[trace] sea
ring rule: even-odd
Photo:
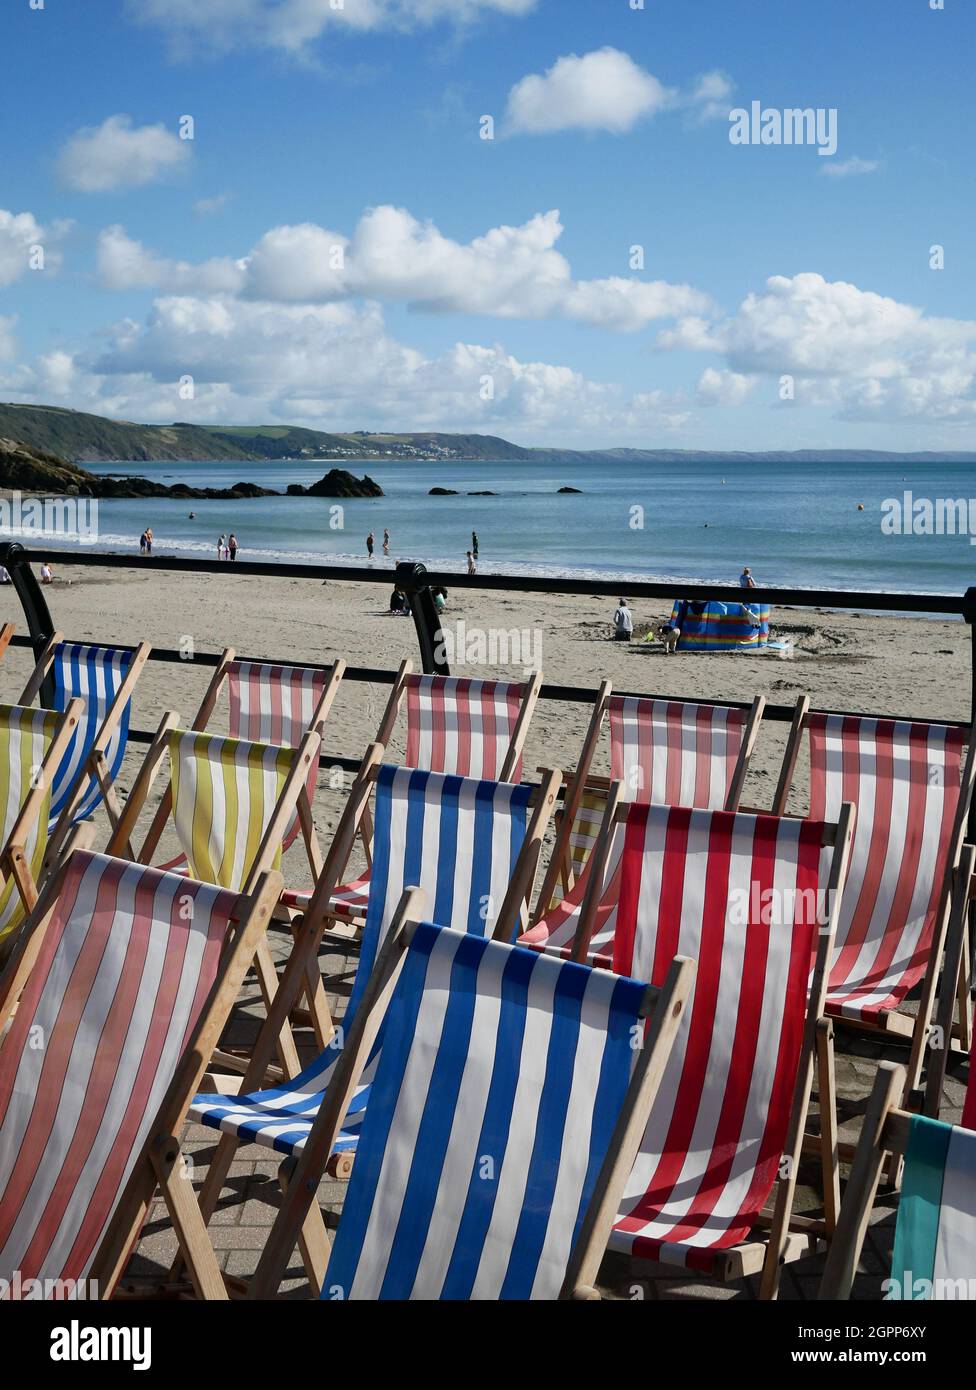
[[[155,553],[214,559],[219,534],[236,533],[241,560],[348,565],[366,564],[366,535],[375,532],[376,567],[392,566],[400,559],[421,560],[431,569],[462,572],[476,531],[480,572],[629,580],[733,582],[747,565],[760,585],[957,594],[976,581],[976,534],[925,534],[926,522],[910,523],[915,504],[976,497],[976,467],[956,462],[846,464],[835,462],[792,464],[715,460],[674,466],[609,458],[537,462],[465,461],[342,461],[357,477],[367,473],[384,489],[383,498],[335,500],[281,497],[236,501],[100,500],[96,549],[136,553],[143,528],[153,527]],[[240,481],[283,490],[291,483],[311,484],[335,465],[329,460],[259,462],[95,464],[92,472],[138,474],[160,482],[227,488]],[[384,527],[392,533],[389,559],[381,554]],[[430,497],[433,486],[454,489],[457,496]],[[976,527],[975,501],[968,508]]]

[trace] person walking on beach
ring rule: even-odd
[[[217,543],[217,558],[219,562],[223,557],[226,537],[222,532]]]
[[[469,575],[474,575],[477,571],[476,561],[472,551],[469,550],[466,554],[467,566],[467,571]]]
[[[388,529],[384,529],[383,538],[383,554],[389,556],[390,538],[390,534]]]
[[[231,533],[228,542],[229,557],[232,562],[236,561],[236,557],[238,548],[238,543],[235,534]]]
[[[630,641],[633,633],[633,621],[631,612],[625,599],[621,598],[617,609],[614,615],[615,641]]]
[[[757,587],[749,567],[745,567],[742,572],[739,578],[739,587],[746,589],[752,589]]]
[[[366,539],[366,545],[369,558],[373,559],[375,537],[373,532],[371,530]]]
[[[476,531],[472,531],[472,553],[475,560],[477,560],[479,556],[479,540]]]

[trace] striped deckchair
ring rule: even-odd
[[[19,1279],[24,1297],[64,1297],[71,1297],[110,1297],[159,1183],[200,1296],[220,1297],[224,1287],[205,1233],[200,1247],[186,1199],[190,1185],[175,1164],[179,1149],[171,1137],[181,1126],[189,1097],[196,1089],[280,889],[280,875],[263,875],[250,898],[130,862],[78,850],[51,879],[0,981],[0,1280]]]
[[[604,834],[589,866],[594,874],[616,874],[619,890],[609,931],[595,891],[587,897],[572,950],[577,961],[591,956],[616,971],[660,984],[665,963],[678,953],[698,960],[695,989],[613,1227],[609,1248],[637,1257],[673,1263],[729,1279],[763,1271],[763,1294],[774,1295],[780,1261],[801,1255],[811,1235],[828,1232],[837,1193],[831,1077],[820,1074],[826,1219],[803,1234],[791,1216],[796,1170],[807,1116],[828,956],[851,829],[851,809],[841,808],[837,825],[753,814],[624,803],[613,812],[612,841]],[[769,1240],[755,1234],[775,1185],[775,1200]]]
[[[37,889],[48,848],[48,814],[54,773],[84,714],[83,701],[75,698],[62,712],[17,706],[0,705],[0,885],[0,945],[18,929],[37,900]]]
[[[126,750],[132,693],[152,648],[145,642],[134,648],[65,642],[57,633],[48,642],[18,703],[31,705],[47,679],[54,675],[54,708],[63,713],[72,699],[84,699],[84,715],[54,775],[48,826],[56,846],[73,825],[90,817],[104,800],[113,827],[120,812],[113,785],[122,766]]]
[[[934,1032],[927,1038],[923,1113],[932,1118],[939,1118],[944,1098],[943,1090],[953,1033],[953,1019],[956,1011],[971,1024],[971,1008],[968,962],[969,926],[972,905],[976,898],[976,846],[963,844],[959,865],[953,878],[950,897],[951,903],[937,1006],[934,1015]],[[976,1081],[970,1055],[969,1082],[962,1120],[964,1126],[976,1130]]]
[[[481,937],[512,938],[536,871],[542,837],[558,791],[558,774],[551,773],[542,786],[480,781],[373,763],[380,750],[374,745],[340,825],[333,849],[306,917],[304,934],[291,954],[266,1022],[252,1052],[241,1095],[201,1094],[194,1102],[192,1118],[224,1133],[200,1197],[205,1217],[210,1217],[237,1143],[256,1141],[286,1154],[300,1151],[329,1085],[340,1054],[341,1035],[295,1078],[266,1090],[251,1089],[264,1078],[271,1056],[271,1044],[310,962],[315,964],[334,879],[342,869],[342,844],[352,842],[371,782],[375,782],[374,869],[358,967],[342,1029],[345,1035],[355,1019],[379,952],[395,921],[401,897],[408,886],[419,888],[445,925]],[[371,1072],[368,1067],[336,1147],[338,1152],[354,1151],[368,1097]]]
[[[904,1156],[904,1171],[890,1275],[881,1285],[886,1300],[976,1300],[976,1131],[905,1111],[897,1103],[906,1088],[906,1068],[881,1062],[868,1105],[836,1232],[831,1246],[819,1295],[822,1300],[849,1298],[877,1190],[888,1155]]]
[[[407,725],[405,765],[428,771],[489,781],[520,782],[522,775],[522,750],[542,682],[537,672],[522,684],[418,674],[402,670],[393,694],[398,703],[387,711],[376,741],[386,746],[393,731],[399,703],[406,702]],[[369,900],[370,865],[361,876],[337,887],[329,909],[339,920],[363,923]],[[308,904],[309,895],[287,893],[285,902],[300,908]]]
[[[757,696],[750,707],[611,695],[609,682],[604,682],[599,692],[579,762],[567,790],[565,813],[535,914],[541,918],[571,894],[595,842],[601,799],[604,811],[610,781],[619,783],[624,800],[732,811],[737,808],[764,712],[765,698]],[[604,714],[609,714],[611,781],[590,775]]]
[[[912,1039],[907,1084],[917,1086],[923,1064],[947,923],[951,877],[957,867],[976,776],[976,741],[971,730],[936,724],[804,711],[795,722],[777,792],[776,809],[785,809],[803,727],[810,733],[810,814],[816,818],[833,819],[841,802],[852,801],[857,809],[856,830],[828,986],[827,1013],[850,1025]],[[917,1016],[899,1011],[908,993],[921,983],[922,991]]]
[[[273,1296],[313,1203],[320,1175],[340,1130],[343,1103],[354,1090],[381,1028],[385,1034],[360,1149],[320,1294],[324,1299],[510,1300],[596,1297],[594,1283],[614,1209],[668,1056],[693,976],[693,963],[674,961],[660,994],[637,982],[438,926],[408,922],[388,940],[335,1076],[335,1096],[322,1109],[293,1172],[250,1291],[252,1297]]]

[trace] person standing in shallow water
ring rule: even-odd
[[[479,543],[476,531],[472,531],[472,549],[471,553],[476,561],[479,556]]]
[[[389,556],[390,538],[390,534],[388,529],[384,529],[383,538],[383,554]]]
[[[373,559],[375,537],[373,532],[371,530],[366,539],[366,545],[369,558]]]
[[[235,534],[231,533],[228,540],[229,557],[231,561],[236,561],[236,557],[238,548],[238,543]]]

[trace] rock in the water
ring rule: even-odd
[[[564,486],[558,489],[558,494],[581,494],[582,490],[571,486]]]
[[[474,491],[467,494],[467,495],[476,497],[485,496],[498,496],[494,491]]]
[[[333,468],[321,479],[306,488],[292,484],[288,488],[288,495],[321,497],[364,498],[384,496],[382,488],[366,474],[361,480],[346,470]]]
[[[457,496],[458,494],[456,490],[435,486],[429,490],[428,496]]]

